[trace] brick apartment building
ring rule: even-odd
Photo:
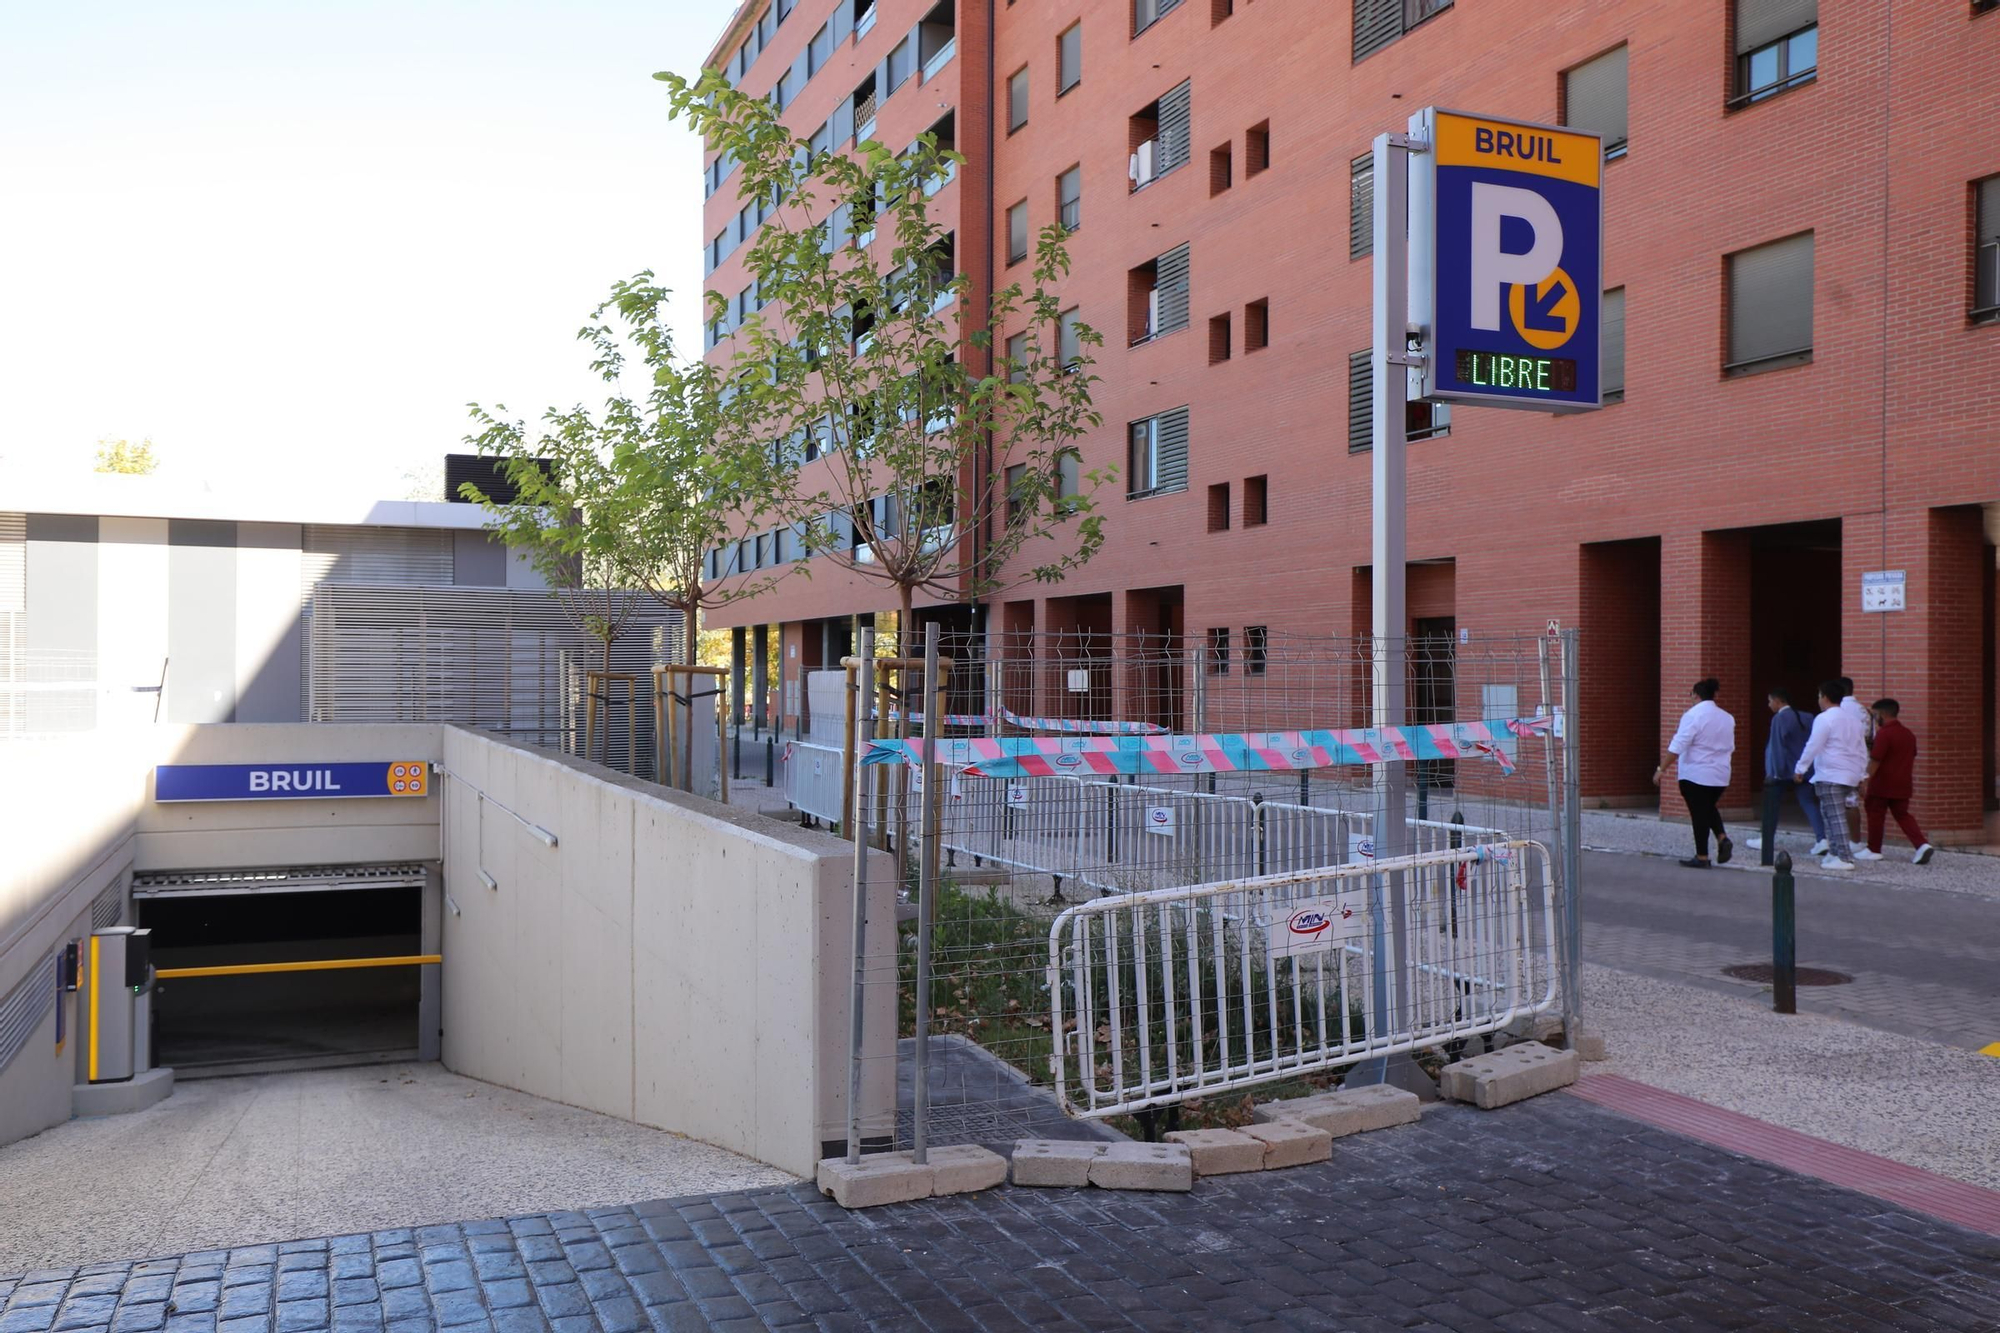
[[[1245,644],[1247,634],[1343,635],[1370,628],[1368,403],[1370,141],[1428,103],[1598,130],[1605,135],[1607,407],[1568,418],[1484,409],[1412,409],[1409,552],[1411,632],[1452,636],[1531,632],[1550,618],[1582,627],[1584,792],[1607,803],[1652,801],[1651,773],[1696,678],[1714,673],[1741,728],[1729,806],[1748,806],[1759,780],[1767,684],[1808,700],[1819,678],[1849,673],[1864,700],[1893,694],[1922,741],[1917,806],[1938,835],[1975,840],[1996,793],[1996,540],[2000,538],[2000,21],[1994,0],[1609,0],[1575,6],[1468,0],[746,0],[710,58],[747,92],[774,94],[793,128],[839,147],[861,130],[895,149],[936,128],[968,161],[934,201],[977,298],[1019,276],[1025,236],[1060,218],[1075,229],[1065,294],[1103,335],[1096,401],[1106,424],[1085,444],[1085,469],[1115,465],[1102,554],[1067,582],[927,614],[1015,635],[1156,630],[1188,643]],[[846,650],[853,618],[894,606],[890,590],[826,569],[720,614],[762,678],[770,652],[785,682]],[[705,211],[710,288],[733,298],[746,286],[743,239],[757,224],[723,163],[709,165]],[[1864,613],[1863,572],[1905,570],[1906,610]]]

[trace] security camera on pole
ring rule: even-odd
[[[1603,145],[1595,134],[1427,107],[1410,118],[1406,133],[1383,133],[1374,140],[1373,257],[1373,545],[1374,726],[1401,726],[1407,721],[1406,514],[1407,403],[1415,399],[1551,412],[1589,411],[1600,407]],[[1388,1032],[1405,1032],[1413,1019],[1408,971],[1390,961],[1405,959],[1409,921],[1402,872],[1390,871],[1374,887],[1373,1011],[1388,1016]],[[1401,760],[1382,764],[1375,853],[1384,860],[1405,854],[1408,774]],[[1368,1061],[1349,1080],[1388,1082],[1434,1096],[1430,1080],[1404,1055]],[[1576,911],[1573,875],[1566,910]]]

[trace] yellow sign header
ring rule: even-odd
[[[1574,132],[1439,111],[1436,115],[1436,162],[1441,166],[1486,167],[1560,179],[1596,188],[1600,183],[1602,152],[1599,138]]]

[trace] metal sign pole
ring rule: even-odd
[[[1573,628],[1563,631],[1560,644],[1563,720],[1564,799],[1562,852],[1566,910],[1562,920],[1565,936],[1563,949],[1569,965],[1569,984],[1565,991],[1565,1043],[1574,1050],[1582,1023],[1581,966],[1582,962],[1581,897],[1580,688],[1579,630]]]
[[[851,1000],[847,1162],[857,1164],[860,1159],[860,1120],[866,955],[868,841],[859,830],[849,827],[846,831],[853,840],[854,939],[853,950],[854,969]],[[861,630],[857,647],[858,670],[848,678],[848,716],[853,719],[858,698],[864,716],[859,728],[849,727],[850,748],[847,758],[851,793],[861,788],[862,761],[873,735],[873,722],[865,716],[872,698],[875,650],[873,628]],[[848,807],[850,821],[859,808],[859,802],[851,797]]]
[[[1402,726],[1407,721],[1406,482],[1408,372],[1421,358],[1412,354],[1409,317],[1411,291],[1410,154],[1428,146],[1412,134],[1383,133],[1374,140],[1372,440],[1373,518],[1372,571],[1374,662],[1373,725]],[[1404,1031],[1411,1018],[1407,910],[1404,873],[1396,870],[1376,879],[1372,889],[1374,1009],[1392,1031]],[[1407,849],[1407,768],[1393,759],[1382,766],[1374,845],[1377,859],[1400,857]],[[1392,1083],[1435,1097],[1434,1085],[1406,1055],[1369,1061],[1356,1070],[1356,1081]],[[1430,264],[1430,246],[1418,244],[1420,264]]]
[[[931,1006],[932,941],[938,860],[934,853],[935,834],[938,827],[938,800],[945,770],[933,761],[943,728],[939,652],[940,626],[934,621],[925,626],[923,691],[918,700],[927,710],[924,729],[920,828],[913,1084],[913,1161],[919,1165],[926,1164],[929,1102],[928,1073],[928,1043]],[[906,688],[902,702],[903,734],[908,734],[908,718],[914,704]]]

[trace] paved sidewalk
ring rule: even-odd
[[[1443,1107],[1412,1127],[1345,1140],[1329,1165],[1200,1182],[1187,1196],[1006,1189],[848,1215],[805,1187],[342,1237],[0,1279],[0,1333],[432,1333],[668,1333],[695,1329],[1092,1330],[1450,1330],[1455,1333],[1749,1329],[1866,1333],[1989,1329],[2000,1297],[2000,1242],[1661,1131],[1561,1094],[1495,1113]]]
[[[1800,875],[1836,877],[1843,881],[1974,896],[2000,902],[2000,857],[1980,852],[1939,851],[1930,864],[1921,868],[1910,863],[1910,849],[1898,840],[1885,841],[1883,861],[1860,863],[1852,872],[1822,872],[1808,855],[1811,842],[1810,832],[1802,828],[1780,828],[1777,850],[1790,850]],[[1693,855],[1692,833],[1685,820],[1664,821],[1652,812],[1586,810],[1583,814],[1583,845],[1592,850],[1642,853],[1676,859]],[[1732,821],[1727,824],[1737,851],[1731,865],[1716,867],[1718,873],[1770,873],[1770,868],[1760,866],[1761,852],[1748,848],[1748,840],[1761,832],[1758,825]]]
[[[1795,876],[1798,963],[1850,975],[1851,984],[1798,988],[1798,1007],[1882,1030],[1976,1050],[2000,1040],[2000,902],[1962,893],[1931,893],[1815,872]],[[1586,853],[1583,901],[1585,960],[1659,978],[1733,994],[1768,1008],[1768,986],[1727,978],[1723,967],[1772,960],[1771,871],[1740,875],[1728,867],[1696,872],[1661,857]],[[1999,862],[1983,859],[2000,881]]]

